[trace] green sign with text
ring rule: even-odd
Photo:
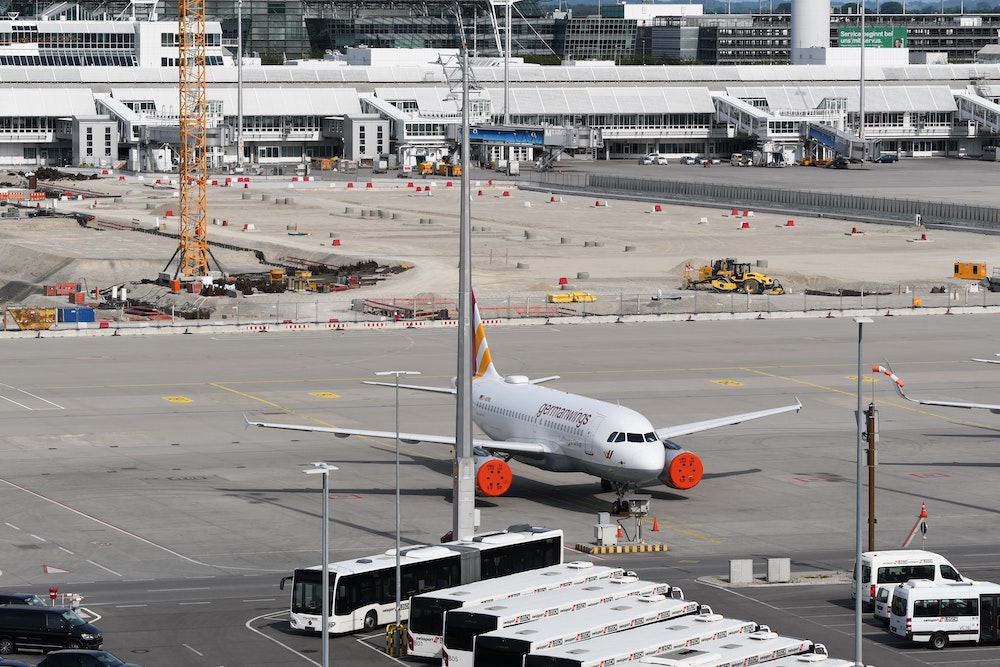
[[[865,48],[902,48],[907,46],[906,27],[865,27]],[[861,48],[861,27],[843,27],[838,29],[838,46],[842,48]]]

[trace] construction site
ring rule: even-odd
[[[0,285],[7,330],[189,327],[205,324],[256,328],[302,326],[338,328],[354,324],[453,324],[456,311],[459,183],[442,177],[411,180],[401,178],[320,180],[295,176],[206,178],[203,223],[185,228],[179,217],[180,186],[176,176],[102,172],[30,183],[28,175],[8,174],[3,206]],[[988,288],[998,237],[991,235],[712,206],[561,195],[524,181],[495,181],[491,172],[477,170],[471,181],[474,287],[486,318],[518,318],[729,315],[789,312],[818,313],[872,306],[889,309],[989,307],[1000,301]],[[205,276],[186,276],[178,268],[177,255],[194,228],[204,244]],[[804,179],[824,171],[793,167],[782,170],[739,170],[739,174],[775,174]],[[745,275],[716,289],[721,257]],[[970,198],[977,174],[958,175],[970,190],[950,186],[958,198]],[[971,278],[955,275],[955,262],[982,263]],[[700,179],[728,170],[691,169]],[[891,180],[871,187],[892,188]],[[873,169],[868,180],[884,177]]]

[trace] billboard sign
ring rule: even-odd
[[[903,48],[907,47],[906,27],[865,27],[865,48]],[[860,27],[840,27],[838,31],[838,46],[842,48],[860,48],[861,44],[860,36],[861,32]]]

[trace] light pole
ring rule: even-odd
[[[321,583],[322,589],[321,636],[322,642],[321,667],[329,667],[329,615],[330,611],[329,588],[329,520],[328,506],[329,486],[329,472],[339,469],[324,462],[312,462],[314,467],[301,471],[306,474],[322,474],[323,478],[322,529],[322,568]]]
[[[392,371],[375,372],[376,376],[385,376],[392,375],[395,379],[395,615],[396,633],[399,633],[401,608],[401,586],[400,545],[401,523],[400,506],[399,445],[400,441],[399,420],[399,376],[404,375],[419,375],[419,372],[413,371],[396,370]]]
[[[856,532],[855,555],[855,569],[854,573],[856,594],[855,599],[855,667],[863,667],[862,656],[862,588],[861,565],[862,543],[862,512],[863,496],[862,483],[864,448],[863,437],[862,384],[863,378],[862,373],[863,325],[873,323],[873,319],[866,317],[854,317],[858,327],[857,391],[856,425],[857,429],[856,456]]]

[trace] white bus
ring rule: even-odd
[[[857,663],[852,660],[848,660],[831,658],[824,653],[819,653],[812,652],[781,658],[767,662],[767,667],[805,667],[809,665],[817,665],[820,667],[855,667]]]
[[[452,610],[446,613],[443,638],[442,663],[447,667],[472,667],[474,643],[477,636],[483,633],[548,617],[630,596],[667,593],[677,597],[683,597],[681,591],[666,584],[640,580],[634,576],[624,576],[605,580],[601,580],[463,608]]]
[[[789,656],[805,656],[810,655],[827,656],[826,648],[821,644],[815,644],[809,640],[782,636],[768,630],[764,630],[751,633],[744,638],[733,638],[717,639],[699,644],[676,648],[653,655],[646,655],[640,659],[643,664],[662,665],[668,667],[731,667],[766,663]]]
[[[596,637],[688,615],[711,612],[710,608],[690,600],[669,598],[663,595],[643,595],[616,600],[566,614],[517,625],[479,635],[474,642],[474,667],[521,667],[524,656],[529,653],[583,641]]]
[[[656,655],[670,650],[722,639],[733,641],[747,637],[750,633],[768,629],[751,621],[728,618],[718,614],[711,613],[683,617],[602,636],[564,646],[555,647],[526,654],[523,663],[524,667],[599,667],[637,660],[647,655]]]
[[[913,580],[897,587],[892,598],[889,627],[891,632],[912,641],[928,643],[931,648],[943,649],[951,642],[966,642],[997,643],[1000,639],[1000,584],[985,582],[937,583],[926,580]]]
[[[903,583],[912,579],[925,579],[935,581],[961,581],[965,580],[948,560],[939,554],[927,551],[906,549],[869,552],[863,552],[861,558],[862,602],[867,605],[873,604],[879,586]],[[852,581],[852,600],[856,594],[856,573]]]
[[[624,572],[621,568],[597,566],[591,561],[572,561],[535,570],[416,595],[411,598],[407,631],[408,654],[415,657],[440,659],[445,613],[450,610],[557,588],[621,576]]]
[[[418,593],[535,569],[563,562],[563,534],[562,530],[516,525],[502,531],[481,533],[468,540],[458,540],[437,545],[417,545],[400,549],[401,589],[401,620],[407,619],[409,597]],[[340,634],[361,630],[370,631],[380,624],[395,620],[395,549],[383,553],[329,564],[330,612],[329,632]],[[291,579],[290,625],[293,629],[320,632],[322,612],[322,565],[295,570],[292,576],[281,579],[280,588]]]

